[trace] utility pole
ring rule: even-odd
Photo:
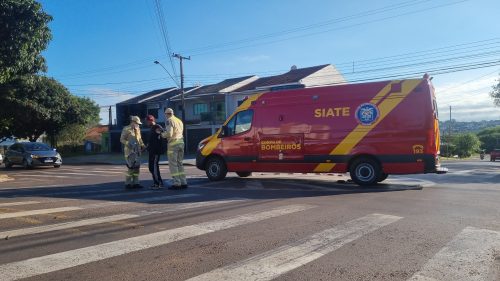
[[[190,60],[190,56],[188,57],[183,57],[182,55],[173,53],[172,56],[179,59],[180,63],[180,72],[181,86],[181,98],[182,114],[181,116],[184,127],[184,132],[183,132],[185,143],[185,147],[187,147],[187,132],[185,114],[185,108],[184,89],[184,79],[183,64],[183,60],[185,59]]]
[[[109,120],[108,118],[109,122],[109,130],[111,130],[112,124],[112,106],[109,106],[108,113],[109,114],[108,116]]]
[[[452,119],[451,110],[452,108],[450,104],[449,109],[449,119],[448,132],[449,130],[448,137],[448,152],[451,157],[450,149],[451,139],[451,131]]]

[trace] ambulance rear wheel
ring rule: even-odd
[[[375,185],[381,177],[382,172],[379,164],[375,160],[368,158],[362,157],[364,158],[359,158],[354,161],[350,166],[350,175],[352,180],[359,185],[364,186]]]
[[[236,172],[236,174],[240,177],[244,177],[242,178],[247,177],[248,177],[252,175],[252,172]]]
[[[225,178],[227,173],[227,168],[225,163],[223,159],[219,157],[212,157],[207,160],[205,167],[206,174],[210,181],[219,181]]]

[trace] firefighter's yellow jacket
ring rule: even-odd
[[[133,129],[131,125],[124,127],[121,134],[120,141],[124,146],[124,155],[127,156],[132,152],[135,150],[139,151],[145,147],[145,146],[142,139],[140,130],[139,128],[135,129]]]

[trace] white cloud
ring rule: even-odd
[[[449,118],[449,106],[452,106],[452,118],[461,121],[500,120],[500,108],[494,106],[493,101],[489,94],[492,86],[497,82],[497,76],[487,77],[470,82],[465,82],[461,81],[436,87],[436,95],[442,121]]]

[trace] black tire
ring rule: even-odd
[[[352,180],[359,185],[364,186],[368,186],[376,184],[382,173],[381,168],[378,162],[370,158],[364,157],[354,160],[350,166],[350,175]]]
[[[207,161],[205,165],[205,169],[207,177],[212,181],[218,181],[223,180],[226,176],[228,171],[225,163],[223,159],[219,157],[212,157],[207,160]]]
[[[377,180],[377,182],[381,182],[385,180],[386,178],[387,180],[388,175],[389,174],[385,173],[382,172],[380,176]]]
[[[12,167],[14,165],[7,159],[5,159],[4,164],[6,169],[8,169]]]
[[[236,172],[236,173],[238,176],[243,178],[248,177],[252,175],[252,172]]]
[[[29,165],[26,159],[23,159],[22,165],[24,169],[31,169],[32,167],[33,166]]]
[[[54,165],[54,168],[60,168],[62,166],[60,165]]]

